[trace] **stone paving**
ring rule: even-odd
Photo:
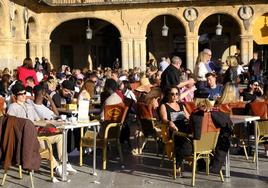
[[[64,182],[54,183],[50,182],[49,174],[49,170],[46,162],[43,162],[40,171],[34,174],[34,183],[36,188],[45,188],[49,187],[66,188],[81,188],[83,187],[92,188],[90,187],[99,188],[154,188],[191,187],[191,172],[187,168],[183,178],[177,178],[175,181],[171,176],[171,161],[166,160],[162,169],[159,166],[161,157],[147,150],[142,155],[133,157],[127,150],[124,150],[125,169],[123,169],[119,163],[119,158],[117,158],[117,154],[114,147],[108,154],[109,162],[108,160],[106,172],[101,170],[101,152],[98,150],[97,159],[97,170],[98,176],[96,177],[89,174],[92,170],[92,155],[84,155],[85,165],[80,168],[78,164],[79,157],[68,157],[74,168],[78,170],[77,174],[67,176],[71,180],[68,182]],[[212,174],[210,176],[206,176],[204,172],[197,172],[196,181],[196,188],[216,187],[221,188],[221,187],[266,188],[268,187],[268,158],[263,156],[263,149],[260,153],[260,168],[259,175],[256,175],[254,163],[251,162],[252,157],[247,161],[243,155],[231,155],[231,178],[222,183],[218,175]],[[26,172],[23,176],[23,179],[18,179],[18,173],[17,168],[13,167],[9,171],[9,175],[4,186],[4,187],[13,188],[30,187],[30,179]],[[3,175],[3,170],[1,170],[1,179]]]

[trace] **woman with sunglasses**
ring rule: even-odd
[[[170,138],[172,135],[173,131],[188,132],[188,127],[186,124],[187,120],[189,119],[189,115],[184,106],[179,100],[180,99],[180,95],[179,88],[176,87],[178,86],[171,86],[171,87],[167,89],[166,94],[168,101],[160,106],[160,116],[163,123],[168,125]],[[178,136],[175,136],[174,151],[176,153],[176,157],[177,171],[180,176],[181,174],[181,170],[183,159],[186,156],[191,155],[192,151],[192,147],[191,144],[187,138]]]

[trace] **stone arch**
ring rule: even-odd
[[[146,36],[146,34],[149,23],[157,17],[166,15],[167,16],[171,16],[176,18],[182,25],[185,32],[189,31],[188,30],[187,23],[182,19],[178,15],[178,14],[173,13],[169,13],[165,11],[165,12],[151,14],[143,20],[143,23],[141,25],[141,34],[145,36]]]
[[[233,12],[221,11],[217,9],[215,11],[214,9],[209,11],[208,10],[208,14],[203,14],[199,13],[199,15],[201,15],[197,20],[196,22],[195,29],[194,33],[198,35],[199,30],[201,25],[208,17],[213,15],[220,14],[226,15],[230,17],[234,20],[235,20],[239,27],[239,30],[242,35],[243,31],[244,33],[243,24],[240,18],[234,13],[235,11]]]
[[[59,19],[57,20],[47,28],[46,38],[49,39],[53,31],[59,26],[64,23],[72,20],[81,19],[86,19],[84,18],[93,19],[98,19],[111,23],[119,32],[121,37],[123,33],[123,29],[118,25],[118,23],[109,18],[97,16],[87,15],[83,16],[79,15],[76,15],[71,17]]]
[[[68,65],[73,68],[83,68],[87,66],[86,62],[92,66],[93,63],[94,68],[101,65],[105,67],[107,66],[112,67],[112,62],[116,57],[121,58],[121,50],[120,33],[119,29],[115,25],[110,22],[103,19],[82,17],[83,18],[68,19],[63,22],[56,27],[50,34],[49,38],[50,42],[50,57],[56,67],[57,66],[64,64]],[[86,38],[87,19],[90,19],[90,26],[93,31],[93,36],[90,40]],[[109,55],[110,59],[108,57]]]
[[[178,18],[173,15],[167,14],[163,14],[155,17],[148,23],[146,31],[146,43],[147,61],[151,61],[154,60],[154,65],[158,64],[161,60],[162,57],[167,57],[171,58],[174,56],[180,56],[183,62],[183,66],[186,67],[186,42],[185,38],[186,34],[186,29],[183,24]],[[162,28],[165,20],[168,28],[168,35],[163,37],[162,32]]]
[[[216,61],[220,58],[224,63],[227,56],[232,55],[233,55],[238,52],[241,48],[241,37],[240,39],[241,31],[242,27],[237,27],[235,26],[240,24],[235,21],[235,20],[233,16],[229,16],[231,15],[225,13],[217,12],[218,13],[211,14],[204,19],[201,23],[198,28],[198,32],[199,38],[198,45],[199,51],[203,50],[204,48],[208,48],[212,49],[212,61]],[[220,23],[223,27],[223,30],[221,35],[216,35],[215,32],[216,25],[218,24],[218,15],[220,19]]]

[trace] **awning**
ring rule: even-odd
[[[262,16],[261,16],[254,22],[253,31],[253,37],[256,43],[260,45],[268,45],[268,13],[267,13]]]

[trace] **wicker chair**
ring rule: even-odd
[[[246,115],[247,111],[245,108],[246,104],[243,102],[235,102],[237,103],[222,104],[219,106],[219,110],[225,113],[227,113],[231,115]],[[235,125],[233,132],[233,139],[238,139],[241,144],[241,145],[243,148],[246,159],[248,160],[248,156],[247,147],[248,146],[245,141],[247,137],[247,136],[243,130],[244,126]]]
[[[256,140],[258,144],[263,143],[268,141],[268,103],[264,101],[255,101],[250,104],[250,106],[251,114],[256,116],[260,116],[261,120],[257,121],[257,136]],[[256,158],[256,150],[254,153],[253,162],[255,162]]]
[[[121,161],[121,165],[123,162],[123,158],[120,141],[120,135],[122,126],[125,119],[128,108],[124,103],[119,103],[121,104],[111,105],[105,105],[104,108],[104,121],[101,126],[102,126],[101,130],[97,137],[96,147],[99,148],[103,149],[103,170],[107,169],[106,168],[107,158],[107,150],[108,142],[114,141],[116,142]],[[82,156],[83,147],[93,147],[94,145],[94,135],[92,131],[86,131],[85,135],[83,129],[81,129],[80,151],[80,166],[84,165],[83,164],[83,154]]]
[[[160,133],[160,129],[158,128],[157,127],[157,121],[155,117],[154,119],[147,104],[139,102],[137,104],[137,118],[139,122],[141,127],[141,131],[143,134],[145,138],[141,145],[139,147],[139,153],[142,153],[142,151],[147,142],[149,137],[153,137],[156,143],[157,155],[158,153],[158,144],[157,142],[159,138]]]
[[[210,113],[205,113],[202,121],[201,132],[201,136],[200,140],[193,140],[193,155],[187,158],[188,161],[191,161],[192,165],[192,186],[195,186],[196,169],[196,165],[198,160],[203,158],[206,162],[206,174],[209,175],[209,171],[210,155],[213,155],[214,150],[215,150],[220,130],[216,128],[211,119]],[[177,155],[173,154],[173,163],[174,179],[176,179],[177,174],[176,163],[176,156]],[[184,133],[178,132],[173,132],[173,136],[172,137],[174,143],[174,139],[175,135],[183,136],[188,138],[189,140],[192,135],[188,135]],[[222,182],[224,181],[223,174],[221,170],[220,171],[220,177]]]
[[[257,135],[257,142],[258,144],[263,143],[268,141],[268,120],[261,120],[257,121],[257,132],[258,130]],[[256,150],[254,153],[253,162],[257,161],[256,160]]]

